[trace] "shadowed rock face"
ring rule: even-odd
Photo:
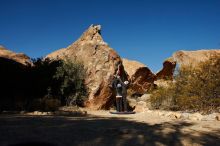
[[[27,77],[27,73],[28,67],[30,63],[29,57],[23,54],[17,54],[4,48],[5,47],[0,46],[0,110],[15,110],[19,109],[20,105],[19,104],[23,101],[27,94],[27,81],[28,81]]]
[[[0,44],[0,57],[5,58],[10,60],[14,60],[16,62],[20,63],[24,65],[28,65],[28,64],[30,65],[31,63],[30,58],[26,55],[22,53],[16,53],[9,50],[8,50],[2,46]]]
[[[120,56],[111,48],[103,40],[101,34],[101,25],[91,25],[83,34],[78,40],[66,48],[61,49],[50,54],[47,57],[51,59],[64,59],[67,57],[73,60],[75,59],[81,61],[84,65],[87,70],[87,76],[85,82],[89,90],[89,99],[86,103],[87,106],[94,109],[107,109],[113,104],[114,100],[114,91],[108,86],[111,84],[113,75],[114,75],[117,69],[118,64],[122,62]],[[125,77],[125,72],[123,76]]]
[[[155,76],[148,67],[147,67],[143,64],[139,62],[135,61],[127,60],[128,59],[123,59],[123,64],[126,71],[128,73],[130,82],[131,82],[129,88],[133,93],[143,94],[148,90],[154,85]]]
[[[176,52],[173,54],[173,58],[177,63],[180,67],[187,66],[193,65],[191,66],[194,67],[196,66],[201,62],[207,61],[211,57],[216,55],[220,55],[220,50],[199,50],[197,51],[180,51]]]
[[[172,57],[168,59],[163,62],[163,69],[159,71],[156,75],[156,79],[158,80],[159,79],[165,79],[165,80],[169,79],[173,79],[173,76],[176,65],[176,61],[174,61]]]

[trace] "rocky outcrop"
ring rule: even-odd
[[[162,117],[166,117],[172,119],[177,119],[193,121],[219,121],[219,118],[220,114],[218,113],[214,113],[205,115],[197,112],[193,113],[184,112],[182,111],[183,112],[177,111],[176,112],[174,111],[155,110],[150,110],[147,108],[145,108],[145,109],[141,111],[152,115],[157,115]]]
[[[173,79],[174,71],[177,64],[180,68],[183,67],[187,67],[192,66],[190,67],[195,67],[201,63],[202,62],[204,62],[208,60],[212,57],[220,57],[220,50],[199,50],[197,51],[178,51],[173,54],[172,57],[169,58],[164,61],[163,65],[163,69],[156,74],[156,79],[154,83],[158,86],[163,87],[168,87],[168,86],[171,81],[166,79]]]
[[[136,112],[145,112],[143,111],[147,110],[151,108],[150,97],[151,99],[151,94],[143,94],[143,95],[137,98],[131,98],[129,95],[127,98],[128,104],[129,102],[130,109],[131,109]]]
[[[197,66],[200,62],[202,62],[206,61],[212,57],[213,56],[220,55],[220,50],[199,50],[197,51],[180,51],[176,52],[173,54],[173,58],[177,63],[180,67],[186,66],[190,66],[191,65],[193,67]]]
[[[126,59],[123,59],[123,65],[125,69],[126,72],[128,73],[130,82],[129,89],[130,89],[132,93],[143,94],[153,86],[154,86],[153,82],[154,82],[156,76],[152,73],[150,69],[143,64],[139,62],[135,61],[131,61]]]
[[[0,57],[3,58],[15,61],[16,62],[20,63],[24,65],[32,64],[31,63],[30,58],[26,55],[22,53],[16,53],[9,50],[0,45]]]
[[[89,99],[86,103],[86,107],[87,106],[94,109],[109,109],[112,104],[113,104],[114,100],[114,94],[113,89],[108,86],[111,85],[113,75],[116,73],[118,64],[120,64],[122,61],[119,55],[103,41],[101,34],[101,25],[91,25],[83,34],[78,40],[66,48],[61,49],[50,54],[47,57],[51,59],[64,59],[67,57],[73,60],[78,60],[82,62],[87,70],[87,75],[85,83],[88,88],[89,95]],[[126,79],[124,71],[123,73],[123,77]]]
[[[161,79],[167,80],[168,79],[173,79],[173,76],[176,65],[176,61],[174,61],[174,60],[172,57],[167,59],[163,62],[163,66],[162,70],[159,71],[156,75],[156,80]]]
[[[142,67],[146,67],[146,65],[144,65],[144,64],[137,61],[131,60],[129,60],[124,58],[122,59],[123,61],[123,65],[126,71],[130,77],[135,74],[135,73],[138,69]]]
[[[28,67],[30,63],[29,57],[23,54],[18,54],[8,50],[2,46],[0,46],[0,97],[0,111],[4,109],[5,110],[16,110],[20,109],[21,105],[21,102],[25,100],[24,99],[28,92],[26,87],[29,86],[27,76],[28,71]]]

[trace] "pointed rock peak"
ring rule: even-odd
[[[101,35],[101,25],[94,25],[92,24],[83,34],[80,38],[79,40],[82,41],[89,41],[98,42],[102,42],[104,43],[103,39]]]

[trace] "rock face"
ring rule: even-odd
[[[122,61],[119,55],[103,41],[101,34],[101,25],[91,25],[83,34],[78,40],[66,48],[61,49],[50,54],[47,57],[51,59],[64,59],[67,57],[73,60],[75,59],[81,61],[87,69],[87,76],[85,82],[89,90],[89,99],[86,103],[87,106],[94,109],[109,109],[112,104],[113,104],[114,100],[114,94],[113,89],[108,86],[111,85],[113,75],[116,73],[118,64],[120,64]],[[123,70],[123,77],[125,77],[125,74]]]
[[[22,53],[15,53],[11,51],[7,50],[7,49],[0,45],[0,57],[3,58],[15,61],[24,65],[32,64],[30,62],[30,58],[26,55]]]
[[[157,80],[160,79],[165,79],[165,80],[169,79],[173,79],[173,76],[176,65],[176,61],[173,61],[175,60],[171,57],[172,58],[169,58],[163,62],[163,69],[156,74],[156,78]]]
[[[30,62],[29,57],[23,54],[17,54],[4,48],[5,47],[0,46],[0,96],[0,110],[4,109],[5,110],[14,110],[18,109],[14,107],[19,107],[20,102],[23,101],[24,98],[27,91],[25,84],[26,85],[31,86],[27,84],[27,76],[28,64],[30,64]]]
[[[216,55],[220,55],[220,50],[200,50],[196,51],[180,51],[176,52],[173,54],[173,58],[177,63],[180,67],[185,66],[193,65],[191,66],[195,67],[196,66],[201,62],[207,61],[211,57]]]
[[[135,73],[138,69],[142,67],[146,67],[147,66],[137,61],[131,60],[129,60],[124,58],[122,59],[123,61],[123,65],[126,71],[130,77],[135,74]]]
[[[136,61],[132,61],[125,59],[123,59],[123,63],[125,70],[128,74],[129,75],[130,83],[129,89],[134,93],[143,94],[148,90],[154,85],[153,83],[155,79],[156,76],[152,73],[150,69],[143,64]]]

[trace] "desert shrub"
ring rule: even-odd
[[[25,83],[27,95],[25,101],[23,101],[25,106],[24,109],[30,111],[37,110],[46,111],[47,109],[50,111],[53,109],[48,108],[44,101],[46,96],[48,99],[48,95],[50,95],[50,100],[54,100],[58,99],[58,94],[57,89],[59,88],[60,84],[52,77],[54,76],[56,72],[56,68],[62,64],[62,61],[58,60],[51,60],[47,58],[46,59],[40,58],[36,58],[38,59],[32,59],[32,64],[27,71],[27,76],[26,74],[27,81],[26,85]]]
[[[29,86],[28,84],[29,97],[27,103],[26,109],[31,111],[35,110],[48,111],[52,111],[58,109],[58,106],[65,105],[82,105],[84,100],[86,97],[86,89],[84,83],[85,74],[85,70],[83,64],[76,61],[71,61],[70,59],[62,60],[54,60],[38,58],[39,59],[32,59],[33,65],[29,72]]]
[[[59,92],[61,99],[62,103],[64,103],[67,105],[76,105],[83,106],[83,103],[84,101],[87,97],[87,92],[86,87],[84,83],[84,81],[86,74],[86,69],[85,69],[83,64],[82,63],[75,60],[73,61],[68,58],[66,58],[58,68],[57,66],[57,70],[55,75],[54,76],[55,79],[60,82]]]
[[[1,73],[0,81],[1,83],[0,110],[26,110],[30,111],[37,110],[45,111],[49,110],[55,110],[59,104],[59,101],[66,105],[82,105],[84,100],[86,97],[86,89],[84,83],[85,74],[85,70],[83,64],[76,61],[72,62],[72,61],[68,59],[64,61],[58,60],[51,60],[47,58],[42,58],[32,59],[32,64],[28,66],[25,66],[14,61],[0,58]]]
[[[61,104],[60,100],[46,97],[42,98],[37,98],[32,100],[29,105],[29,109],[27,110],[32,111],[54,111],[58,110],[61,105]]]
[[[61,104],[60,100],[56,99],[48,98],[43,98],[41,101],[43,105],[43,110],[46,111],[54,111],[58,110],[58,109],[61,105]]]
[[[34,98],[41,98],[48,95],[48,89],[50,89],[49,94],[51,94],[55,96],[55,98],[58,93],[57,92],[60,83],[55,80],[54,79],[53,77],[56,73],[57,67],[61,66],[62,65],[62,61],[60,60],[51,60],[47,58],[46,59],[40,58],[36,58],[38,59],[32,59],[33,65],[30,70],[29,73],[30,78],[29,81],[30,82],[29,85],[30,96]]]
[[[175,90],[175,85],[171,83],[170,83],[169,87],[159,87],[155,90],[152,92],[150,100],[151,104],[151,107],[154,109],[163,109],[165,110],[170,109],[174,109],[172,110],[176,109],[176,102],[175,97],[176,99]]]
[[[209,60],[205,62],[199,64],[198,67],[183,67],[177,71],[177,73],[174,78],[174,82],[170,83],[170,85],[166,88],[159,88],[152,93],[151,100],[152,107],[156,109],[179,110],[202,111],[206,111],[208,112],[220,109],[220,57],[214,56]]]

